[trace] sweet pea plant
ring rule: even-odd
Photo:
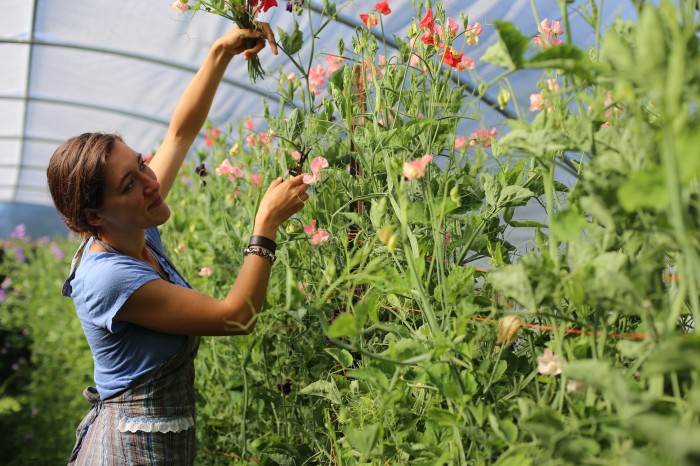
[[[700,344],[693,327],[700,315],[700,253],[698,215],[700,61],[697,14],[691,1],[636,2],[639,19],[602,27],[598,2],[583,2],[576,10],[591,26],[597,41],[589,51],[574,47],[567,2],[562,2],[560,19],[540,18],[533,9],[532,37],[501,21],[481,25],[478,18],[447,18],[439,2],[414,1],[415,20],[395,51],[372,35],[395,6],[391,0],[368,4],[352,37],[339,41],[334,53],[301,57],[301,41],[311,41],[336,13],[335,4],[326,1],[323,15],[313,16],[303,1],[290,2],[300,21],[291,33],[277,33],[296,70],[278,75],[281,112],[245,120],[237,127],[207,127],[205,142],[171,194],[172,219],[162,228],[169,254],[200,291],[223,297],[240,267],[258,202],[272,178],[305,172],[312,196],[302,211],[278,232],[278,252],[265,307],[254,333],[248,337],[204,338],[197,361],[199,464],[305,464],[690,465],[700,460]],[[477,103],[487,92],[519,116],[498,127],[483,125]],[[508,78],[533,68],[542,72],[537,93],[516,96]],[[495,31],[499,40],[479,58],[473,48],[484,30]],[[503,67],[503,74],[488,83],[477,74],[483,62]],[[520,229],[532,233],[534,247],[525,253],[511,238]],[[543,205],[545,219],[522,218],[524,205]],[[563,170],[574,181],[566,187],[554,175]],[[81,339],[79,329],[65,329],[74,341]],[[477,130],[463,130],[465,120],[477,122]]]
[[[230,252],[243,249],[263,186],[276,177],[304,171],[312,194],[303,211],[280,231],[278,254],[266,307],[254,334],[247,338],[206,339],[199,360],[201,461],[277,464],[694,464],[700,457],[698,417],[700,342],[690,331],[699,315],[698,207],[698,21],[690,3],[651,5],[638,2],[639,22],[618,21],[603,31],[595,1],[581,11],[599,39],[589,52],[573,47],[567,5],[562,1],[561,20],[533,19],[538,34],[530,38],[505,21],[483,26],[470,18],[446,18],[440,3],[415,1],[416,19],[392,56],[386,43],[370,34],[392,10],[390,0],[368,6],[354,35],[314,61],[298,55],[300,42],[328,23],[312,21],[279,39],[298,71],[279,75],[280,113],[224,130],[197,154],[209,171],[204,188],[191,171],[188,189],[175,194],[179,206],[166,231],[176,260],[202,291],[223,294],[243,259]],[[475,103],[487,91],[498,90],[498,106],[514,105],[519,118],[462,135],[462,122],[481,119]],[[540,91],[529,96],[529,108],[519,109],[508,78],[524,69],[541,69]],[[480,58],[472,50],[485,27],[496,29],[499,40]],[[516,228],[533,232],[535,248],[525,254],[508,240]],[[544,205],[546,222],[518,218],[518,208],[530,203]],[[504,68],[498,79],[487,83],[476,73],[482,61]],[[564,170],[576,181],[568,187],[555,180],[555,170]],[[336,7],[327,1],[322,18],[332,18]],[[468,76],[478,89],[472,92],[462,77]]]

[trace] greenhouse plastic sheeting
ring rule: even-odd
[[[61,0],[5,0],[0,20],[0,203],[51,205],[45,179],[45,167],[55,147],[68,137],[87,131],[118,131],[132,147],[144,152],[154,149],[164,134],[176,101],[215,39],[232,26],[226,19],[202,12],[182,14],[170,8],[170,0]],[[245,64],[230,66],[210,113],[211,122],[217,125],[252,116],[259,126],[263,126],[262,100],[267,99],[273,112],[277,101],[273,93],[277,69],[292,70],[286,56],[262,53],[262,64],[269,72],[267,78],[251,85]],[[530,0],[450,0],[442,2],[449,16],[458,18],[460,12],[485,25],[479,46],[467,51],[477,61],[478,74],[488,80],[504,70],[478,62],[484,50],[496,40],[494,28],[488,25],[494,20],[512,21],[526,34],[537,34],[537,25]],[[375,1],[361,0],[349,3],[337,1],[340,22],[324,30],[314,53],[336,53],[337,39],[342,36],[349,45],[355,27],[360,26],[359,14],[373,11]],[[404,34],[416,16],[410,0],[390,0],[391,14],[383,18],[387,36]],[[538,74],[518,73],[512,80],[516,95],[523,100],[534,90]],[[285,11],[283,0],[278,0],[280,6],[268,12],[266,18],[274,27],[290,30],[295,16]],[[576,38],[581,46],[591,45],[595,39],[579,14],[572,14],[571,25]],[[559,2],[552,0],[534,1],[539,18],[560,19]],[[604,15],[612,21],[615,15],[629,16],[634,12],[630,2],[622,2],[624,6],[613,5]],[[486,110],[481,124],[493,125],[503,120],[503,114]],[[317,23],[322,3],[314,0],[311,4],[311,19]],[[307,30],[309,15],[297,17],[302,30]],[[310,41],[306,41],[300,54],[309,57]],[[458,77],[469,82],[469,71]],[[574,6],[588,4],[588,0],[573,2]],[[528,102],[520,102],[521,108],[528,109]]]

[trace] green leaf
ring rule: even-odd
[[[570,44],[561,44],[563,45],[549,48],[537,53],[528,59],[523,68],[552,69],[563,69],[584,79],[590,80],[592,77],[592,64],[587,53],[580,49]]]
[[[580,464],[581,461],[587,458],[591,458],[597,456],[601,449],[599,444],[593,439],[582,437],[565,437],[558,441],[555,446],[555,454],[567,460]]]
[[[308,385],[300,390],[299,393],[303,395],[308,395],[321,397],[327,399],[333,403],[339,405],[341,404],[341,395],[334,381],[331,379],[330,381],[324,380],[319,380]]]
[[[326,347],[328,348],[324,348],[324,351],[331,355],[340,365],[344,367],[348,367],[352,366],[353,362],[353,358],[350,352],[344,349],[340,348],[332,348]]]
[[[662,167],[658,166],[649,169],[632,173],[628,179],[618,188],[617,195],[619,201],[621,205],[626,211],[631,212],[643,208],[652,208],[660,210],[666,207],[670,201],[669,193],[666,187],[664,171]]]
[[[488,48],[481,58],[482,61],[513,70],[520,68],[524,61],[523,56],[528,46],[530,39],[522,34],[512,23],[495,20],[493,22],[496,27],[499,39],[497,43]]]
[[[291,55],[300,51],[303,44],[303,33],[299,28],[299,24],[294,20],[294,28],[291,34],[288,33],[279,27],[277,27],[277,31],[279,39],[278,42],[287,54]]]
[[[461,300],[464,296],[472,296],[474,292],[474,278],[475,266],[469,266],[467,267],[455,267],[449,274],[445,282],[444,288],[445,292],[445,299],[448,304],[455,304]]]
[[[331,338],[351,337],[355,337],[358,333],[355,316],[353,314],[345,312],[337,316],[329,328],[328,333]]]
[[[502,208],[505,207],[513,207],[525,205],[529,199],[533,198],[534,193],[528,189],[517,185],[510,185],[512,186],[507,186],[501,190],[498,201],[497,206]]]
[[[363,367],[365,368],[348,370],[346,373],[348,377],[366,381],[376,388],[382,391],[386,390],[389,386],[389,382],[386,375],[380,370],[375,367]]]
[[[496,289],[508,297],[513,299],[532,312],[536,311],[537,304],[533,289],[526,270],[523,265],[519,264],[508,265],[494,269],[488,274],[487,281]]]
[[[676,143],[678,162],[678,166],[681,167],[680,173],[680,177],[684,185],[688,185],[700,175],[700,157],[698,154],[698,148],[700,148],[700,125],[696,124],[691,126],[681,133],[676,139]]]
[[[428,418],[432,420],[436,423],[441,426],[448,427],[456,427],[461,424],[460,417],[457,413],[450,412],[443,409],[435,408],[430,408],[427,413]]]
[[[383,436],[383,428],[381,424],[377,423],[365,424],[362,428],[348,427],[343,430],[345,436],[353,447],[365,455],[370,455],[375,446]]]
[[[566,209],[558,213],[552,223],[552,227],[555,237],[560,240],[568,241],[578,239],[583,229],[587,224],[586,218],[571,209]]]

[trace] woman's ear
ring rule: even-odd
[[[101,217],[99,213],[96,209],[86,208],[85,207],[84,211],[86,219],[89,225],[95,227],[103,225],[105,221],[103,217]]]

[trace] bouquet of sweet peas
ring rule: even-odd
[[[277,0],[193,0],[194,5],[190,5],[187,0],[175,0],[170,6],[182,12],[201,10],[222,16],[234,22],[240,28],[261,30],[260,24],[255,18],[261,13],[265,13],[271,8],[277,6]],[[251,82],[255,82],[259,78],[264,77],[264,71],[257,56],[253,56],[248,62],[248,69]],[[249,39],[251,48],[254,46],[253,40]]]

